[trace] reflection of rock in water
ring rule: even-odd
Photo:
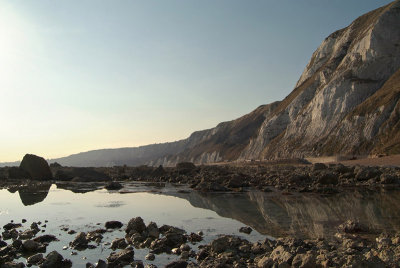
[[[37,203],[41,202],[46,198],[48,193],[51,186],[51,184],[34,184],[30,185],[26,185],[20,186],[18,188],[19,195],[23,204],[26,206],[33,205]]]
[[[335,195],[323,196],[312,194],[297,194],[288,196],[274,193],[252,192],[241,194],[201,194],[194,192],[187,194],[173,194],[176,196],[187,199],[193,206],[212,210],[221,216],[235,219],[254,228],[261,233],[277,237],[288,235],[305,238],[332,237],[336,232],[338,225],[349,219],[357,220],[366,225],[372,230],[392,232],[400,231],[400,197],[399,192],[369,192],[356,190]]]
[[[74,193],[85,193],[95,191],[104,187],[106,185],[103,183],[94,183],[74,182],[57,182],[56,185],[58,189],[68,190]]]

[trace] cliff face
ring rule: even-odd
[[[283,101],[261,106],[252,112],[235,120],[222,123],[211,129],[195,132],[187,139],[170,143],[149,145],[140,147],[92,151],[54,160],[64,165],[86,166],[127,165],[139,165],[143,164],[171,166],[182,161],[191,161],[199,164],[234,160],[286,158],[316,156],[387,153],[400,153],[400,25],[400,0],[361,16],[347,27],[333,33],[325,39],[314,53],[294,89]]]
[[[317,156],[321,155],[366,153],[386,151],[397,152],[397,147],[390,145],[388,132],[393,131],[392,127],[398,124],[398,105],[400,54],[400,1],[396,1],[388,5],[363,15],[347,27],[332,34],[322,42],[321,46],[314,52],[310,61],[300,78],[291,94],[285,98],[273,113],[264,121],[256,138],[251,140],[250,145],[241,153],[241,158],[267,158]]]

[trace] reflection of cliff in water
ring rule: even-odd
[[[371,192],[355,190],[356,191],[327,196],[311,194],[282,195],[274,193],[250,192],[239,194],[202,194],[195,192],[187,194],[173,194],[176,196],[187,199],[193,206],[212,210],[221,216],[235,219],[256,229],[258,232],[276,237],[291,235],[304,238],[331,237],[335,234],[338,225],[349,219],[359,221],[368,226],[371,230],[393,232],[400,231],[400,197],[399,192]]]
[[[41,202],[47,197],[51,184],[39,184],[29,185],[30,184],[26,185],[18,186],[17,188],[20,198],[22,202],[25,206],[33,205],[37,203]]]

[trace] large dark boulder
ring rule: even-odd
[[[31,179],[40,180],[49,180],[53,178],[52,175],[50,168],[47,162],[44,158],[31,154],[26,154],[23,159],[20,165],[20,169],[26,172],[30,175]]]

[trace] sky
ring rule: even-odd
[[[158,0],[71,0],[65,1],[43,0],[0,0],[0,162],[20,160],[27,153],[33,153],[49,159],[94,149],[128,147],[179,140],[188,137],[193,131],[211,128],[224,121],[232,120],[252,111],[258,106],[282,99],[291,92],[314,51],[329,34],[348,25],[357,17],[390,2],[373,0],[251,0]]]

